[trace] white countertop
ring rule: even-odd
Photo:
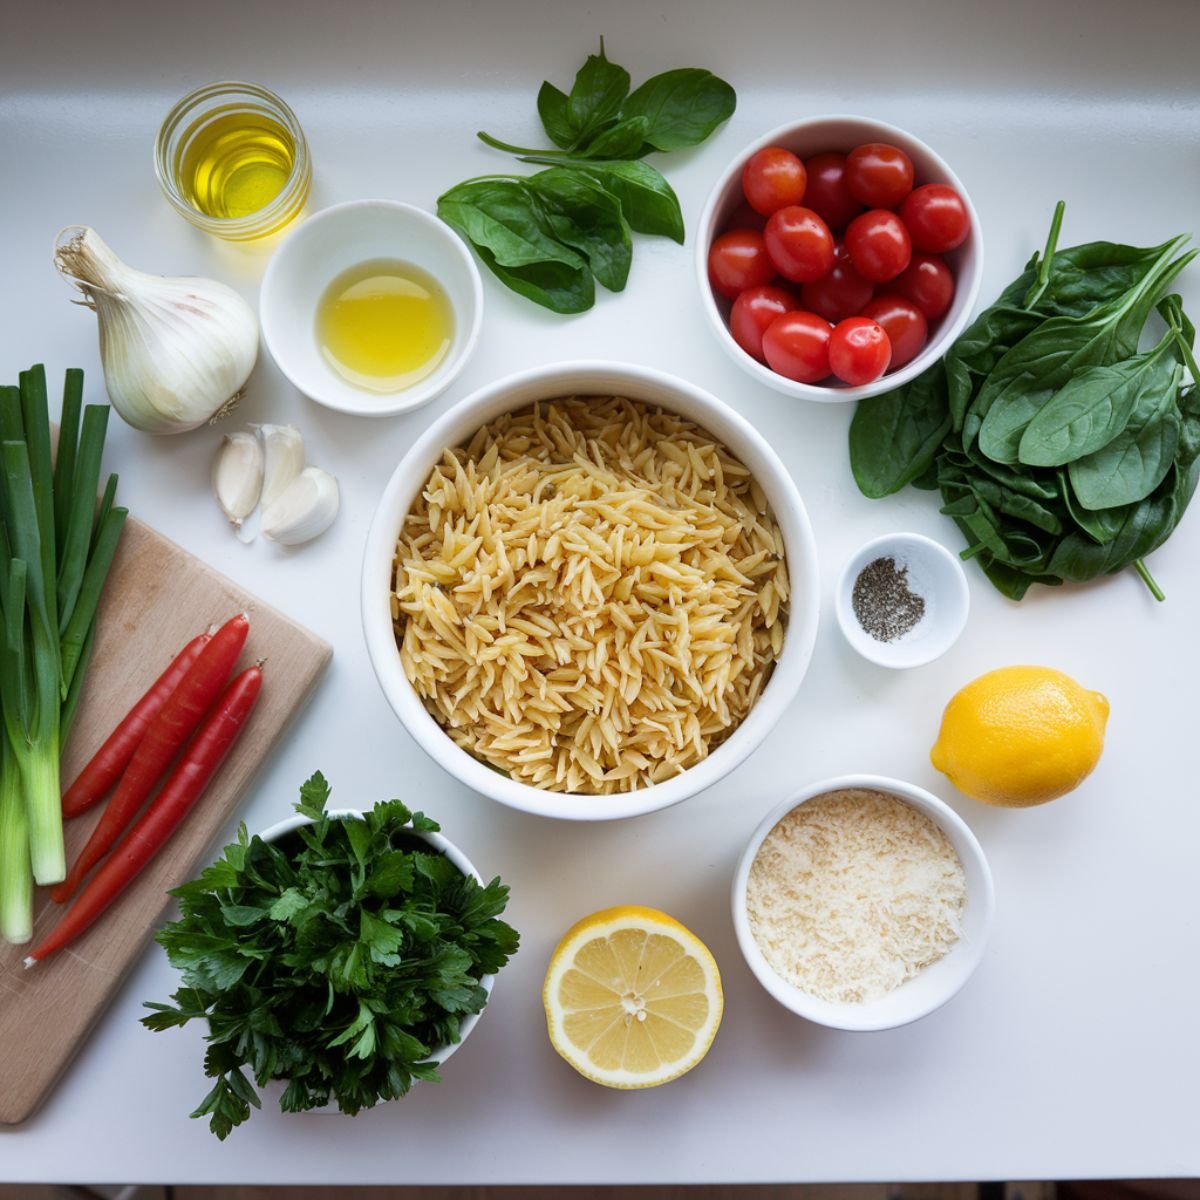
[[[253,830],[285,815],[303,778],[322,768],[339,804],[362,807],[395,794],[434,815],[483,872],[506,879],[522,944],[479,1027],[436,1084],[354,1119],[260,1112],[221,1145],[188,1113],[205,1093],[200,1028],[151,1035],[137,1023],[143,1000],[164,1000],[177,983],[160,950],[150,947],[45,1107],[22,1128],[0,1132],[0,1180],[327,1183],[612,1183],[1184,1176],[1200,1173],[1199,931],[1194,878],[1200,819],[1194,781],[1200,505],[1150,563],[1169,600],[1157,606],[1134,574],[1008,603],[971,567],[972,616],[961,642],[939,663],[901,674],[867,665],[844,644],[832,616],[832,586],[842,562],[866,538],[905,527],[958,546],[958,533],[925,492],[870,503],[855,491],[846,460],[849,408],[789,401],[748,380],[708,335],[694,290],[691,248],[638,236],[629,288],[580,318],[554,318],[485,279],[486,319],[475,361],[432,408],[378,423],[337,415],[298,396],[263,353],[239,419],[296,422],[308,436],[311,459],[341,477],[344,511],[326,538],[293,554],[232,538],[208,490],[217,431],[154,440],[113,421],[106,458],[132,511],[331,641],[336,657],[313,702],[262,772],[242,815]],[[738,88],[738,113],[707,145],[663,160],[692,231],[711,182],[741,145],[790,117],[839,111],[878,116],[923,136],[953,165],[975,198],[985,235],[989,300],[1042,244],[1056,199],[1068,201],[1062,245],[1100,238],[1149,245],[1195,226],[1200,183],[1199,7],[1185,2],[849,3],[825,7],[778,0],[735,4],[446,0],[435,4],[17,4],[0,12],[0,379],[43,360],[53,381],[70,364],[86,368],[90,398],[102,396],[95,323],[50,266],[52,238],[66,223],[90,223],[135,267],[224,278],[253,300],[265,260],[192,231],[160,196],[150,160],[154,134],[169,105],[191,87],[219,78],[253,79],[279,91],[297,111],[315,157],[314,207],[370,195],[431,206],[444,187],[508,163],[473,139],[478,127],[517,141],[537,135],[534,96],[543,77],[566,85],[600,34],[636,80],[672,66],[707,65]],[[760,751],[718,786],[678,807],[639,820],[581,827],[520,815],[469,793],[428,761],[394,720],[371,675],[358,624],[358,556],[375,500],[397,459],[433,417],[497,374],[577,356],[631,360],[702,384],[754,420],[786,461],[808,506],[821,554],[824,611],[813,663],[797,701]],[[779,1007],[754,981],[736,949],[727,897],[734,860],[763,813],[804,782],[850,771],[879,772],[926,786],[952,803],[977,833],[994,869],[999,907],[992,945],[977,975],[948,1006],[913,1026],[880,1034],[839,1033],[807,1024]],[[727,986],[725,1021],[705,1062],[685,1079],[646,1093],[616,1094],[586,1083],[557,1058],[547,1042],[538,991],[549,951],[568,924],[596,908],[634,901],[665,909],[696,931],[715,952]],[[1054,664],[1111,698],[1108,746],[1098,771],[1071,797],[1029,812],[992,810],[957,795],[927,762],[945,700],[980,671],[1016,661]],[[1181,290],[1200,313],[1200,267],[1191,267]]]

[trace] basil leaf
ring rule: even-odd
[[[625,118],[599,133],[579,154],[584,157],[603,159],[631,159],[639,157],[645,150],[646,135],[649,125],[647,118],[640,116]]]
[[[594,180],[578,171],[553,168],[530,177],[526,184],[541,201],[547,227],[558,240],[583,254],[597,280],[609,290],[620,291],[625,287],[632,260],[632,238],[619,201]]]
[[[629,96],[621,110],[623,117],[645,116],[650,124],[644,140],[657,150],[668,151],[694,146],[705,140],[716,128],[730,117],[736,108],[736,94],[731,86],[705,69],[683,68],[662,73],[646,81]]]
[[[572,313],[587,310],[594,302],[593,278],[581,256],[547,231],[544,216],[525,181],[515,178],[490,178],[461,184],[438,198],[438,216],[472,243],[484,264],[511,289],[558,313]]]
[[[586,141],[606,124],[616,118],[629,91],[631,79],[628,70],[607,61],[602,40],[599,54],[589,56],[577,74],[565,108],[567,121],[575,133],[574,148]]]
[[[577,134],[570,120],[567,109],[568,101],[566,94],[546,80],[540,88],[537,99],[538,112],[547,135],[554,144],[564,149],[569,149],[574,145]]]
[[[677,196],[664,177],[653,167],[641,161],[596,161],[580,160],[573,164],[597,180],[619,200],[625,218],[631,228],[637,232],[668,237],[680,244],[684,243],[685,234],[681,208]]]
[[[925,473],[950,429],[945,372],[941,364],[936,364],[906,385],[860,402],[851,423],[849,441],[851,469],[860,491],[869,498],[879,498],[896,492]]]

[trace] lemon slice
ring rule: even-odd
[[[593,1081],[612,1088],[631,1089],[654,1087],[683,1075],[702,1060],[716,1034],[724,1005],[718,967],[707,947],[685,927],[659,910],[636,906],[623,906],[599,911],[575,924],[566,934],[551,957],[543,993],[549,1036],[554,1048],[572,1067]]]

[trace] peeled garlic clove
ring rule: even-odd
[[[276,500],[265,508],[262,519],[261,532],[268,538],[282,545],[298,545],[317,537],[331,525],[337,514],[339,506],[339,493],[336,479],[326,471],[315,467],[306,467]]]
[[[240,528],[244,519],[251,514],[259,502],[264,476],[264,458],[258,440],[253,434],[241,432],[225,436],[214,467],[214,489],[221,508],[234,528]]]
[[[303,437],[298,429],[290,425],[263,424],[257,427],[263,445],[265,462],[261,502],[266,507],[270,507],[280,497],[300,474],[305,464],[305,453]]]

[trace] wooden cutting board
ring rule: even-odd
[[[72,735],[63,755],[62,776],[64,788],[180,648],[200,632],[244,610],[250,616],[250,632],[238,669],[264,658],[264,687],[248,724],[196,807],[144,871],[95,925],[73,944],[28,971],[22,965],[27,948],[0,944],[0,1123],[16,1124],[31,1116],[57,1081],[159,924],[170,900],[165,892],[190,878],[235,810],[247,786],[315,685],[332,655],[327,643],[259,600],[144,524],[129,518],[101,602],[95,648]],[[65,826],[68,863],[87,839],[103,808],[99,807]],[[49,900],[48,889],[38,889],[34,943],[52,927],[62,909]]]

